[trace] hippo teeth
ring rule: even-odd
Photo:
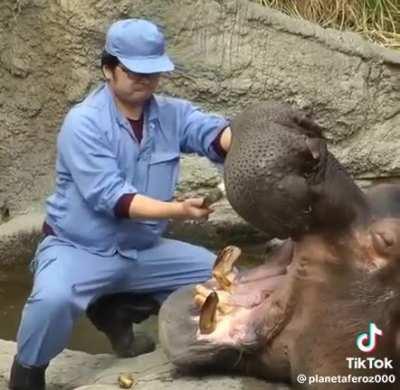
[[[199,323],[199,329],[201,334],[208,334],[212,333],[215,329],[217,325],[216,316],[217,308],[219,300],[217,293],[214,291],[209,294],[207,298],[201,308]]]
[[[229,291],[233,282],[230,279],[234,264],[240,256],[241,252],[240,248],[233,246],[226,246],[223,250],[219,252],[213,268],[213,276],[216,280],[221,288],[227,291]]]

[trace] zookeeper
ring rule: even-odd
[[[228,119],[201,111],[188,101],[155,94],[162,73],[173,71],[174,66],[166,53],[164,36],[153,22],[137,19],[126,19],[112,24],[107,33],[101,64],[105,80],[80,103],[74,106],[65,117],[57,141],[56,179],[54,192],[46,201],[46,218],[43,229],[44,237],[39,244],[32,265],[34,276],[33,289],[24,307],[17,337],[17,351],[11,371],[9,388],[15,390],[45,390],[45,370],[51,360],[67,346],[75,321],[86,312],[96,327],[108,336],[118,356],[134,356],[154,350],[154,342],[147,337],[135,337],[131,325],[157,312],[159,305],[172,291],[184,285],[201,282],[210,278],[215,255],[204,248],[162,237],[169,219],[193,219],[206,218],[212,210],[203,204],[203,198],[190,198],[183,201],[172,200],[178,177],[180,153],[195,153],[207,157],[214,162],[221,163],[230,145],[231,134]]]

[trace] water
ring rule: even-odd
[[[15,340],[20,318],[25,301],[29,294],[32,286],[32,276],[27,266],[20,265],[9,266],[2,270],[0,276],[0,338],[7,340]],[[101,353],[112,352],[104,335],[96,330],[86,318],[82,318],[77,324],[74,330],[73,335],[68,347],[71,349],[85,351],[91,353]]]
[[[0,272],[0,339],[11,340],[15,340],[21,314],[25,301],[29,294],[32,286],[32,275],[26,265],[5,266]],[[69,349],[83,351],[94,354],[99,353],[110,353],[112,352],[107,339],[103,333],[98,331],[84,315],[75,326],[71,340],[68,346]],[[264,257],[266,249],[265,245],[253,245],[241,246],[243,253],[240,261],[240,265],[245,266],[257,265]],[[137,326],[138,329],[143,328],[155,338],[157,334],[157,318],[153,315],[149,320]]]

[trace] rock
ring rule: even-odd
[[[28,263],[32,258],[41,235],[41,230],[44,218],[43,213],[33,213],[31,214],[21,215],[12,219],[6,223],[0,225],[0,263],[2,266],[10,264],[21,263]]]
[[[189,155],[183,157],[181,160],[181,171],[180,180],[178,185],[177,192],[183,194],[192,191],[200,190],[200,192],[209,189],[217,188],[218,184],[222,181],[222,167],[218,167],[210,162],[205,158],[201,158]]]
[[[110,390],[118,388],[118,386],[106,385],[87,385],[83,386],[81,386],[74,389],[76,390]]]
[[[236,213],[231,207],[226,199],[225,197],[211,206],[216,210],[210,217],[208,221],[177,221],[171,222],[167,235],[172,238],[184,240],[192,243],[209,247],[221,248],[224,245],[234,242],[237,244],[244,243],[248,243],[256,244],[262,242],[266,242],[270,237],[252,227],[240,217]],[[41,229],[45,216],[42,211],[35,211],[11,219],[7,222],[0,225],[0,264],[4,266],[11,264],[26,264],[32,259],[38,242],[42,235]],[[196,194],[202,194],[201,189],[197,188]],[[204,194],[208,190],[204,189]]]
[[[231,390],[290,390],[286,385],[271,384],[252,378],[227,375],[217,375],[187,376],[176,371],[174,367],[170,364],[162,351],[158,349],[152,353],[129,359],[119,359],[109,355],[91,355],[81,352],[66,350],[53,360],[46,373],[48,390],[113,390],[120,389],[118,382],[118,376],[122,373],[130,373],[137,382],[132,388],[136,390],[207,390],[212,389]],[[0,385],[4,383],[4,390],[9,377],[9,371],[15,351],[15,343],[8,341],[0,340]]]
[[[210,246],[219,249],[226,245],[234,243],[237,245],[250,243],[255,244],[263,242],[264,243],[271,238],[264,233],[252,227],[235,212],[229,204],[225,197],[212,206],[216,211],[210,215],[208,221],[173,221],[170,225],[168,236],[178,238],[187,241],[202,245]]]

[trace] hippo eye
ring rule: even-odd
[[[310,205],[309,204],[308,208],[303,210],[303,213],[306,215],[308,215],[312,213],[312,206]]]
[[[380,235],[382,238],[385,244],[389,247],[393,246],[394,242],[394,240],[393,236],[382,233],[380,233]]]
[[[388,252],[387,251],[391,249],[394,245],[395,244],[395,240],[393,236],[389,234],[385,234],[385,232],[373,232],[372,235],[372,241],[374,246],[378,253],[384,254],[388,254]]]

